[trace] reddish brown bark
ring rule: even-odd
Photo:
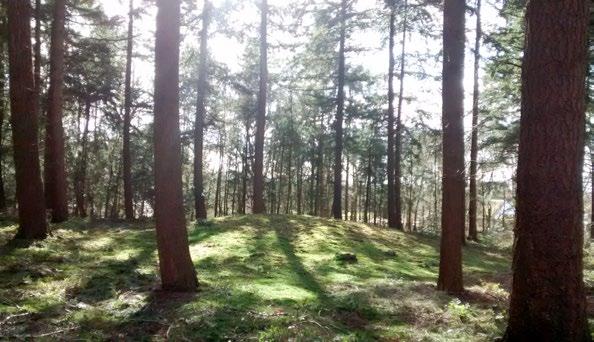
[[[480,94],[479,83],[480,53],[482,29],[481,26],[481,0],[477,0],[475,11],[476,19],[476,30],[474,54],[474,77],[473,100],[472,125],[470,160],[469,204],[469,211],[468,215],[469,225],[469,232],[468,236],[469,240],[478,241],[477,218],[477,203],[478,199],[477,192],[478,147],[478,129],[479,107],[479,98]]]
[[[268,19],[268,4],[267,0],[261,0],[261,6],[260,48],[260,77],[258,101],[258,107],[256,119],[255,150],[254,163],[253,169],[254,175],[253,192],[253,206],[252,210],[254,214],[261,214],[265,213],[264,191],[264,180],[263,169],[265,128],[267,99],[268,77],[268,45],[267,41]]]
[[[31,5],[29,1],[13,0],[5,1],[8,17],[10,93],[11,103],[11,119],[16,179],[16,195],[18,204],[19,226],[16,238],[35,239],[44,239],[47,235],[47,224],[46,219],[43,187],[39,162],[37,105],[32,62],[30,21],[31,17]]]
[[[207,212],[206,199],[204,194],[203,173],[203,150],[204,130],[206,111],[206,94],[208,90],[208,31],[211,18],[210,19],[211,6],[209,0],[205,1],[202,16],[202,30],[200,36],[200,54],[198,82],[197,107],[195,120],[194,145],[194,209],[197,220],[207,220]]]
[[[345,95],[344,91],[345,81],[345,53],[346,31],[346,20],[347,0],[342,0],[340,14],[340,35],[338,59],[337,102],[337,111],[334,125],[335,133],[334,164],[334,176],[332,214],[335,220],[342,220],[342,180],[343,164],[342,160],[343,150],[343,141],[344,135],[343,128]]]
[[[125,83],[124,117],[123,124],[123,149],[122,153],[123,165],[124,208],[125,212],[125,216],[127,220],[134,220],[132,176],[132,159],[130,147],[131,108],[132,104],[132,90],[131,86],[132,70],[133,39],[134,33],[134,1],[130,0],[129,5],[128,33],[127,40],[126,60]]]
[[[4,152],[3,145],[4,139],[3,128],[6,116],[6,81],[5,50],[5,41],[0,41],[0,212],[6,211],[6,195],[4,183],[3,165],[4,159]],[[6,23],[3,19],[0,23],[0,28],[6,32]]]
[[[160,272],[163,290],[188,292],[196,290],[198,284],[194,267],[190,256],[183,203],[181,161],[181,148],[179,124],[179,56],[180,34],[180,0],[157,0],[158,9],[155,48],[155,68],[154,117],[155,195],[155,213]]]
[[[51,212],[51,218],[54,223],[65,222],[68,218],[67,185],[65,163],[64,131],[62,123],[64,72],[64,52],[66,5],[66,0],[56,0],[54,3],[50,58],[50,84],[48,94],[48,110],[46,120],[45,172],[45,185],[47,204],[48,208]]]
[[[443,66],[443,116],[442,120],[443,140],[442,207],[440,261],[437,289],[453,293],[463,292],[462,262],[462,243],[464,239],[465,214],[464,141],[463,119],[464,113],[464,95],[463,82],[465,38],[465,0],[445,0],[444,7],[444,26],[443,41],[444,45]]]
[[[504,340],[509,341],[591,341],[586,313],[586,298],[583,279],[583,193],[582,182],[585,116],[586,31],[589,13],[587,2],[579,0],[548,1],[535,0],[528,3],[526,15],[526,38],[522,77],[522,109],[517,180],[517,221],[515,229],[513,268],[513,281],[508,326]]]

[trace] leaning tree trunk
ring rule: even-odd
[[[132,176],[132,159],[130,147],[131,110],[132,102],[131,75],[132,77],[132,61],[134,30],[134,5],[133,0],[129,0],[129,7],[128,32],[127,40],[126,61],[125,84],[125,91],[123,133],[123,175],[124,197],[124,202],[125,216],[127,220],[134,220]]]
[[[66,4],[66,0],[55,0],[54,5],[53,21],[51,39],[50,66],[50,84],[48,94],[48,109],[46,121],[45,171],[45,181],[46,197],[48,201],[47,205],[51,212],[52,222],[58,223],[68,220],[67,182],[66,178],[65,161],[64,131],[62,123],[64,72],[64,52]]]
[[[576,0],[551,1],[535,0],[528,3],[526,15],[526,40],[522,76],[522,109],[517,178],[517,215],[514,246],[513,279],[508,326],[504,341],[591,341],[586,312],[586,297],[583,278],[583,195],[582,183],[585,113],[586,30],[589,12],[586,1]]]
[[[396,207],[394,179],[395,172],[394,165],[395,150],[394,131],[395,120],[394,113],[394,98],[395,100],[394,87],[395,55],[394,56],[395,38],[395,23],[396,11],[395,6],[391,6],[390,10],[389,37],[389,61],[388,84],[388,111],[387,115],[388,121],[388,127],[387,132],[388,136],[387,157],[387,178],[388,182],[387,199],[388,228],[397,228],[401,227],[398,222],[398,216],[396,211]]]
[[[343,169],[342,165],[343,143],[343,134],[344,108],[345,96],[344,92],[345,82],[345,52],[346,30],[346,14],[347,0],[342,0],[340,16],[340,35],[338,60],[337,103],[337,111],[334,125],[335,131],[334,167],[334,185],[332,211],[333,219],[342,220],[342,175]]]
[[[204,131],[206,112],[206,94],[208,90],[208,33],[211,18],[211,3],[207,0],[204,3],[202,18],[202,29],[200,37],[200,57],[199,66],[197,104],[194,133],[194,210],[198,221],[207,219],[207,212],[206,199],[204,193],[203,166],[203,157]]]
[[[33,70],[31,48],[31,30],[30,26],[31,6],[29,1],[15,0],[9,0],[4,3],[7,7],[10,77],[11,120],[14,154],[16,181],[16,194],[18,206],[19,222],[19,227],[16,238],[29,239],[44,239],[47,235],[47,227],[43,187],[40,170],[38,140],[37,96],[35,88]]]
[[[465,0],[445,0],[444,7],[444,31],[443,41],[444,45],[443,68],[443,116],[442,120],[443,138],[443,156],[441,241],[438,289],[452,293],[458,293],[463,291],[462,265],[462,245],[464,238],[465,214],[464,139],[463,119],[464,113],[464,92],[463,85],[465,38]]]
[[[477,0],[475,12],[476,16],[476,30],[474,56],[474,78],[473,101],[472,124],[472,131],[471,144],[470,159],[469,210],[468,216],[469,224],[469,239],[473,241],[478,241],[477,224],[477,203],[478,199],[477,192],[478,147],[478,128],[479,106],[479,98],[480,94],[479,83],[480,53],[482,31],[481,24],[481,0]]]
[[[259,84],[258,107],[256,121],[255,148],[253,194],[253,206],[252,210],[254,214],[261,214],[265,213],[264,191],[264,177],[263,172],[264,148],[265,128],[267,101],[268,75],[268,48],[267,37],[268,15],[268,4],[267,0],[261,0],[261,7],[260,47],[260,77]]]
[[[408,25],[408,1],[405,0],[404,5],[404,15],[402,41],[400,60],[400,80],[397,115],[396,120],[395,140],[394,177],[394,194],[395,218],[396,228],[403,231],[402,214],[402,184],[401,186],[402,170],[401,164],[402,156],[402,134],[403,132],[402,117],[404,94],[404,85],[406,61],[406,41]]]
[[[182,191],[181,150],[179,123],[179,54],[180,32],[180,0],[157,0],[158,9],[155,48],[155,66],[156,70],[155,81],[154,104],[155,118],[154,127],[155,171],[155,213],[157,241],[162,288],[168,291],[179,291],[188,292],[196,290],[198,283],[189,250]]]

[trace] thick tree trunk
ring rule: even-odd
[[[464,93],[463,84],[465,41],[465,0],[445,0],[444,7],[444,26],[443,87],[443,117],[442,121],[443,137],[442,219],[441,223],[442,229],[441,236],[440,263],[438,283],[438,289],[452,293],[463,292],[462,262],[462,243],[464,238],[465,216],[464,137],[463,121],[464,111]]]
[[[41,24],[42,20],[41,15],[41,0],[35,0],[35,19],[34,42],[35,40],[34,49],[34,80],[37,103],[36,104],[38,112],[40,110],[39,106],[41,102],[41,66],[42,62],[41,49]]]
[[[198,82],[197,104],[194,133],[194,208],[197,220],[207,220],[207,212],[206,199],[204,194],[203,165],[203,151],[204,129],[206,113],[206,96],[208,89],[208,43],[209,27],[211,19],[211,6],[210,1],[205,0],[202,16],[202,30],[200,36],[200,54]]]
[[[188,292],[195,291],[198,284],[189,249],[182,190],[181,149],[179,125],[179,56],[180,34],[180,0],[157,0],[158,15],[156,20],[157,24],[155,47],[155,68],[156,66],[154,103],[155,111],[154,133],[155,163],[155,213],[158,251],[162,288],[168,291],[181,291]]]
[[[267,41],[268,13],[268,4],[267,0],[261,0],[260,53],[260,78],[259,85],[258,106],[256,124],[255,147],[253,197],[253,213],[257,214],[261,214],[265,213],[264,191],[264,179],[263,170],[265,129],[267,102],[268,76],[268,45]]]
[[[477,0],[475,12],[476,16],[476,30],[474,54],[474,78],[473,101],[472,124],[471,149],[470,154],[470,159],[469,210],[468,216],[469,224],[469,234],[468,238],[473,241],[478,241],[477,224],[477,203],[478,199],[477,192],[478,146],[478,129],[479,107],[479,99],[480,93],[479,84],[480,52],[482,31],[481,22],[481,0]]]
[[[66,5],[66,0],[55,0],[54,5],[53,20],[51,40],[50,67],[50,84],[48,94],[48,109],[46,121],[45,171],[45,188],[48,201],[47,205],[51,212],[52,222],[58,223],[68,220],[67,185],[65,166],[64,130],[62,125],[64,70],[64,53]]]
[[[342,0],[340,15],[340,35],[338,60],[337,101],[337,111],[334,125],[335,131],[334,167],[334,186],[332,211],[333,219],[342,220],[342,174],[343,134],[344,109],[345,97],[344,91],[345,83],[345,52],[346,30],[346,18],[347,0]]]
[[[389,36],[389,61],[388,84],[388,111],[387,115],[388,121],[388,125],[387,132],[388,136],[387,157],[387,178],[388,182],[387,197],[387,205],[388,227],[391,228],[399,228],[398,218],[396,210],[395,190],[394,179],[395,173],[394,162],[395,154],[394,127],[395,123],[394,108],[394,98],[395,100],[394,87],[395,59],[394,49],[395,47],[395,23],[396,11],[395,6],[391,6],[390,11]]]
[[[515,232],[512,288],[508,327],[504,341],[591,341],[586,312],[586,297],[583,278],[583,218],[582,179],[584,147],[586,42],[589,12],[587,2],[579,0],[549,1],[535,0],[528,3],[526,15],[526,40],[522,78],[522,109],[517,180],[517,221]]]
[[[133,196],[132,179],[132,159],[130,147],[131,110],[132,102],[132,91],[131,87],[132,77],[132,58],[133,50],[134,28],[134,4],[133,0],[129,0],[129,8],[128,31],[127,41],[126,60],[125,83],[124,117],[123,124],[123,173],[124,195],[124,202],[125,216],[127,220],[134,220]]]
[[[9,60],[11,111],[11,120],[16,178],[16,192],[18,205],[19,227],[16,237],[27,239],[44,239],[47,235],[47,227],[44,198],[43,185],[41,179],[38,142],[37,94],[35,89],[31,50],[31,30],[30,26],[31,6],[29,1],[15,0],[8,0],[5,4],[7,9],[8,21]]]

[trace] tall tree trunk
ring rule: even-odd
[[[224,135],[223,137],[224,127],[220,133],[219,148],[219,166],[217,174],[216,184],[215,197],[215,210],[214,217],[222,216],[221,193],[222,179],[224,160]]]
[[[479,107],[479,99],[480,93],[479,84],[480,52],[482,31],[481,22],[481,0],[477,0],[475,12],[476,16],[476,32],[474,54],[474,78],[473,101],[472,124],[472,130],[470,160],[469,209],[468,219],[469,221],[469,239],[473,241],[478,241],[477,224],[477,203],[478,199],[477,192],[477,180],[478,158],[478,129]]]
[[[367,223],[369,222],[370,197],[371,195],[371,180],[372,162],[371,153],[369,153],[368,160],[368,162],[366,170],[366,188],[365,193],[364,214],[364,222]]]
[[[86,99],[84,108],[85,118],[85,124],[82,135],[81,142],[81,149],[78,161],[77,169],[75,175],[74,185],[76,205],[76,209],[78,216],[83,218],[87,216],[85,201],[86,181],[86,175],[88,156],[88,138],[90,117],[91,103],[89,99]]]
[[[349,187],[350,167],[350,162],[349,157],[347,154],[346,161],[346,171],[345,186],[344,207],[344,220],[348,220],[350,218],[348,217],[349,211]]]
[[[443,41],[444,45],[443,68],[443,117],[442,121],[443,137],[443,151],[442,204],[440,263],[438,283],[438,289],[452,293],[459,293],[463,291],[462,263],[462,243],[464,238],[465,216],[464,135],[463,123],[464,109],[464,93],[463,84],[465,41],[465,0],[445,0],[444,7],[444,32]]]
[[[287,166],[288,170],[287,175],[287,194],[286,199],[287,197],[285,214],[289,215],[292,210],[292,199],[293,193],[292,195],[293,176],[292,172],[293,172],[292,164],[293,154],[293,148],[294,144],[293,143],[287,148],[289,148],[289,152],[287,160],[288,165]]]
[[[4,42],[0,41],[0,212],[4,212],[7,208],[5,187],[4,182],[3,164],[4,160],[4,130],[3,130],[6,114],[6,81],[5,46]],[[2,21],[2,29],[6,30],[6,23]]]
[[[198,285],[196,273],[190,256],[182,192],[181,149],[179,125],[179,56],[180,34],[180,0],[157,0],[158,15],[156,19],[157,25],[155,47],[155,66],[156,70],[154,99],[155,115],[154,129],[155,169],[155,213],[160,272],[163,290],[188,292],[195,291]]]
[[[303,196],[304,168],[305,158],[306,157],[302,156],[298,165],[298,169],[297,190],[297,204],[296,202],[297,208],[297,215],[302,215],[303,213]]]
[[[396,229],[403,230],[402,215],[402,192],[401,187],[402,169],[401,165],[402,155],[402,135],[403,131],[402,116],[404,93],[404,85],[406,61],[406,42],[408,26],[408,1],[404,0],[404,14],[401,51],[400,60],[400,70],[399,77],[400,83],[399,88],[398,105],[396,121],[395,139],[394,182],[394,193],[396,221]]]
[[[268,11],[268,0],[261,0],[260,53],[260,76],[259,85],[258,106],[256,123],[255,147],[253,197],[253,213],[257,214],[261,214],[265,213],[264,193],[264,179],[263,170],[265,129],[267,102],[268,78],[268,45],[267,41]]]
[[[38,140],[37,95],[35,89],[31,50],[31,30],[30,26],[31,6],[29,1],[9,0],[5,4],[7,9],[8,23],[9,61],[11,112],[11,120],[16,178],[16,192],[18,205],[19,227],[16,237],[27,239],[44,239],[47,235],[47,227],[43,187],[40,170]]]
[[[583,198],[582,178],[584,147],[586,44],[589,10],[585,1],[577,0],[552,1],[534,0],[528,3],[526,15],[526,41],[522,74],[522,108],[517,179],[517,215],[514,246],[513,279],[508,326],[504,341],[591,341],[586,312],[586,297],[583,279]]]
[[[34,47],[34,77],[35,91],[37,94],[37,110],[40,111],[41,91],[41,66],[42,62],[41,49],[41,24],[42,20],[41,15],[41,0],[35,0],[35,23],[34,38],[35,42]]]
[[[132,62],[134,31],[134,4],[133,0],[129,0],[129,8],[128,31],[127,41],[126,60],[125,83],[124,117],[123,124],[123,173],[124,195],[124,202],[125,216],[127,220],[134,220],[133,196],[132,179],[132,159],[130,147],[131,110],[132,102],[132,91],[131,87],[132,77]]]
[[[68,220],[67,185],[65,165],[64,129],[62,123],[63,99],[64,71],[64,53],[66,4],[66,0],[56,0],[54,3],[50,59],[50,84],[48,94],[48,109],[46,121],[45,171],[45,188],[48,208],[51,212],[52,222],[59,223]]]
[[[342,0],[341,4],[340,19],[340,35],[338,60],[337,103],[337,111],[334,125],[335,131],[334,169],[334,186],[332,212],[334,219],[342,220],[342,174],[343,134],[344,109],[345,97],[344,91],[345,83],[345,52],[346,30],[346,18],[347,0]]]
[[[206,113],[206,96],[208,89],[208,43],[209,27],[211,19],[211,5],[209,0],[205,0],[202,16],[202,30],[200,36],[200,54],[198,82],[197,104],[194,133],[194,208],[197,220],[207,220],[207,210],[206,201],[204,193],[203,166],[203,151],[204,129]]]
[[[388,182],[387,197],[387,205],[388,227],[391,228],[399,228],[398,218],[396,210],[395,189],[394,178],[395,174],[394,163],[395,154],[394,129],[395,122],[394,109],[394,97],[395,99],[394,88],[395,58],[394,50],[395,46],[395,27],[396,9],[393,4],[390,8],[389,33],[389,61],[388,84],[388,111],[387,115],[388,119],[388,127],[387,132],[388,136],[387,157],[387,178]]]

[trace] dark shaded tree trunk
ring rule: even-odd
[[[37,102],[36,106],[38,111],[40,110],[41,88],[41,66],[42,62],[41,49],[41,24],[42,20],[41,15],[41,0],[35,0],[35,23],[34,38],[35,42],[34,47],[34,77],[35,91],[37,94]]]
[[[85,200],[86,184],[86,175],[88,156],[88,139],[90,116],[91,106],[91,102],[87,99],[84,106],[85,124],[81,140],[81,151],[78,160],[77,169],[74,178],[74,186],[76,206],[76,212],[79,217],[85,218],[87,215]]]
[[[194,132],[194,208],[197,220],[207,220],[207,211],[206,200],[204,192],[203,167],[203,152],[204,128],[206,116],[206,96],[208,89],[208,35],[211,18],[211,6],[210,1],[205,0],[202,16],[202,30],[200,36],[200,54],[198,84],[197,105]]]
[[[4,181],[3,165],[4,159],[4,131],[3,129],[6,116],[6,80],[5,47],[6,47],[4,42],[0,40],[0,212],[6,211],[7,206],[6,199],[6,195]],[[6,29],[6,23],[2,21],[2,29]]]
[[[133,0],[129,0],[129,8],[128,31],[127,41],[126,60],[125,83],[124,117],[123,124],[123,174],[124,196],[124,207],[126,220],[134,220],[133,194],[132,179],[132,160],[130,142],[131,115],[132,97],[131,81],[132,75],[132,61],[134,33],[134,4]]]
[[[469,230],[468,239],[474,241],[478,241],[477,224],[477,203],[478,199],[477,182],[478,156],[478,129],[479,107],[479,99],[480,93],[479,84],[480,52],[482,31],[481,22],[481,0],[477,0],[475,9],[476,21],[476,32],[474,54],[474,79],[473,100],[472,123],[471,149],[470,154],[470,159],[469,210],[468,216],[469,224]]]
[[[267,41],[268,15],[268,4],[267,0],[261,0],[260,50],[260,77],[259,84],[258,107],[256,121],[255,145],[253,197],[253,207],[252,209],[254,214],[261,214],[265,213],[264,190],[263,160],[266,116],[267,102],[268,78],[268,45]]]
[[[179,56],[180,34],[180,0],[157,0],[158,15],[156,20],[157,24],[155,47],[155,67],[156,67],[154,100],[155,114],[154,130],[155,166],[155,214],[160,273],[163,290],[188,292],[195,291],[198,285],[196,274],[190,255],[189,249],[182,190],[181,151],[179,124]]]
[[[387,178],[388,182],[387,197],[387,205],[388,227],[391,228],[400,228],[399,221],[396,209],[395,188],[394,180],[395,172],[394,164],[395,152],[395,137],[394,124],[395,126],[394,105],[394,98],[395,100],[394,87],[395,59],[394,49],[395,47],[395,24],[396,10],[394,5],[390,5],[390,11],[389,34],[389,61],[388,84],[388,111],[387,115],[388,121],[387,135],[388,133],[387,160]]]
[[[400,59],[399,86],[399,91],[395,133],[396,135],[395,139],[394,182],[394,193],[396,220],[396,229],[403,230],[402,209],[402,187],[401,183],[402,173],[402,168],[401,164],[402,156],[402,134],[403,130],[402,117],[404,94],[404,85],[406,62],[406,40],[408,28],[408,1],[404,0],[404,14],[401,51]]]
[[[371,199],[370,200],[371,192],[371,182],[372,164],[372,160],[371,153],[369,153],[368,160],[368,162],[366,170],[366,188],[365,193],[364,214],[364,222],[367,223],[369,222],[369,214]]]
[[[67,185],[65,163],[64,131],[62,123],[64,74],[64,54],[66,6],[66,0],[56,0],[54,3],[50,59],[50,84],[48,94],[48,109],[46,121],[45,171],[45,187],[48,209],[50,209],[52,222],[56,223],[65,222],[68,218]]]
[[[583,201],[582,177],[584,148],[586,44],[589,10],[585,1],[577,0],[552,1],[534,0],[528,3],[526,15],[526,41],[522,74],[522,108],[517,179],[517,221],[515,232],[513,267],[513,280],[508,326],[504,341],[591,341],[586,312],[586,297],[583,278]]]
[[[7,9],[8,21],[9,62],[11,110],[11,120],[14,154],[16,181],[16,190],[19,220],[19,226],[16,238],[31,239],[44,239],[47,235],[47,227],[43,187],[40,170],[38,140],[37,95],[34,82],[31,48],[31,30],[30,26],[31,12],[31,5],[29,1],[9,0],[4,3]]]
[[[444,45],[443,68],[443,116],[442,120],[443,138],[443,159],[441,240],[439,278],[437,286],[439,290],[446,291],[450,293],[459,293],[463,291],[462,263],[462,243],[464,238],[465,216],[464,137],[463,119],[464,113],[464,93],[463,84],[465,41],[465,0],[445,0],[444,7],[444,34],[443,41]]]
[[[340,35],[338,60],[337,101],[337,111],[334,125],[335,131],[334,167],[334,186],[332,211],[333,219],[342,220],[342,175],[343,169],[342,165],[343,143],[343,131],[344,111],[345,95],[344,91],[345,83],[345,52],[346,30],[346,18],[347,0],[342,0],[341,4],[340,19]]]

